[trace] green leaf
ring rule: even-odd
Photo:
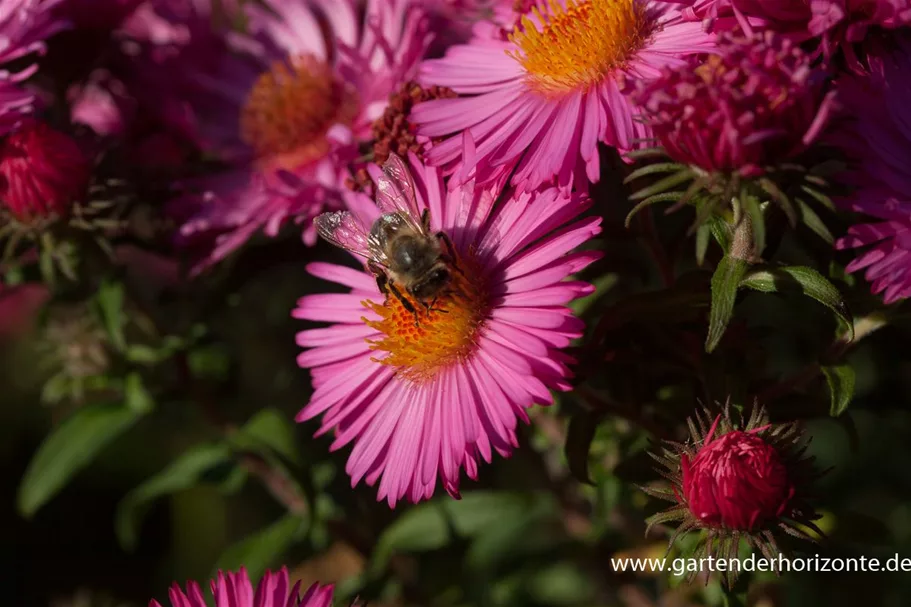
[[[476,536],[465,556],[465,563],[476,572],[488,576],[506,562],[513,559],[521,561],[527,555],[543,552],[552,554],[555,546],[565,540],[565,529],[557,514],[555,499],[550,494],[538,494],[537,499],[530,503],[524,512],[508,519],[503,519],[498,525],[488,528],[486,532]]]
[[[741,285],[762,292],[797,292],[812,298],[826,306],[835,313],[837,317],[847,325],[850,339],[854,340],[854,328],[852,315],[838,289],[827,279],[823,275],[811,268],[803,266],[786,266],[784,267],[774,267],[754,268],[743,280]]]
[[[597,429],[600,416],[590,411],[583,410],[570,418],[564,450],[570,471],[578,481],[594,486],[589,473],[589,451]]]
[[[128,375],[125,381],[124,388],[124,394],[127,407],[135,411],[140,414],[145,414],[151,412],[154,407],[154,401],[144,386],[143,381],[139,373],[133,372]]]
[[[836,417],[842,414],[848,407],[853,397],[854,393],[856,376],[855,372],[851,366],[847,364],[838,364],[840,365],[822,366],[822,372],[826,378],[829,389],[831,402],[830,407],[830,415]]]
[[[625,154],[626,157],[632,160],[637,160],[646,158],[661,157],[667,157],[666,151],[661,147],[650,147],[652,148],[647,148],[632,150]]]
[[[382,570],[392,555],[399,552],[423,552],[440,548],[450,540],[449,526],[444,512],[440,504],[436,502],[419,504],[402,515],[386,529],[380,537],[374,551],[372,568],[375,573]]]
[[[237,570],[242,566],[246,568],[251,580],[258,580],[268,568],[278,564],[282,556],[306,533],[308,521],[296,515],[288,514],[271,525],[248,536],[226,549],[219,558],[213,572],[213,576],[220,570]]]
[[[663,163],[652,163],[631,172],[623,181],[625,185],[635,180],[648,175],[662,173],[670,173],[678,171],[684,168],[684,165],[673,162],[667,162]]]
[[[117,403],[99,403],[82,407],[56,428],[47,436],[28,466],[19,489],[17,503],[19,512],[27,517],[31,516],[67,484],[71,477],[94,460],[103,449],[135,424],[147,411]]]
[[[111,341],[118,350],[125,351],[127,346],[123,330],[124,321],[123,308],[124,295],[122,284],[104,280],[101,285],[95,297],[96,304],[103,324]]]
[[[696,257],[697,263],[700,267],[703,265],[712,234],[711,226],[710,223],[704,223],[697,228],[696,235]]]
[[[683,192],[675,191],[673,192],[666,192],[652,195],[638,203],[634,207],[625,218],[624,226],[628,229],[633,218],[638,212],[647,207],[660,202],[678,202],[683,195]]]
[[[801,216],[803,224],[805,225],[827,243],[831,245],[834,241],[834,237],[817,213],[803,200],[798,197],[797,203]]]
[[[133,550],[137,543],[140,524],[147,509],[152,501],[162,496],[193,487],[201,482],[205,474],[216,466],[232,461],[231,450],[225,443],[195,445],[190,448],[169,464],[166,468],[131,491],[119,504],[115,519],[115,529],[119,541],[125,550]]]
[[[525,514],[534,504],[535,496],[527,493],[504,491],[473,491],[464,495],[461,500],[446,500],[442,505],[454,530],[461,536],[469,537],[484,533],[491,529]]]
[[[572,605],[590,602],[593,594],[593,585],[592,578],[584,574],[580,568],[571,562],[560,562],[536,571],[529,576],[527,590],[530,596],[535,597],[536,602],[551,605]]]
[[[300,456],[297,446],[294,425],[288,416],[273,408],[267,408],[254,415],[239,431],[234,440],[238,447],[253,446],[268,447],[280,454],[289,461],[295,463],[300,463]]]
[[[724,251],[728,251],[731,245],[732,239],[732,233],[730,225],[725,221],[719,217],[713,216],[708,219],[705,223],[710,226],[713,238],[714,238]]]
[[[665,192],[693,178],[693,173],[688,167],[664,178],[651,185],[639,190],[632,195],[629,200],[637,201],[645,199],[651,196]]]
[[[731,258],[727,254],[720,262],[712,278],[711,285],[712,298],[709,319],[709,328],[705,346],[706,352],[712,352],[717,346],[723,336],[733,314],[738,289],[744,276],[749,268],[748,263],[744,260]]]

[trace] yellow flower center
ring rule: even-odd
[[[522,64],[527,72],[530,85],[541,93],[553,94],[579,88],[587,88],[602,81],[610,71],[621,66],[642,47],[650,32],[651,25],[640,0],[566,0],[566,7],[557,0],[551,0],[543,12],[536,7],[531,10],[543,29],[539,29],[529,16],[523,16],[521,23],[510,36],[510,40],[521,50],[508,53]]]
[[[489,294],[483,280],[477,278],[483,275],[476,263],[461,262],[462,273],[453,270],[451,283],[433,303],[430,311],[407,294],[401,285],[395,285],[417,313],[417,317],[391,292],[383,304],[365,300],[364,305],[381,316],[379,320],[364,320],[371,327],[382,333],[383,338],[370,342],[370,349],[388,353],[383,357],[375,358],[375,362],[396,367],[398,375],[417,383],[430,379],[442,368],[465,360],[473,353],[489,310]]]
[[[258,159],[271,167],[292,170],[321,157],[328,151],[327,132],[334,123],[350,124],[357,113],[357,99],[355,93],[336,80],[330,67],[310,56],[303,56],[286,61],[278,61],[257,79],[249,94],[240,116],[240,131],[243,141],[252,147]]]

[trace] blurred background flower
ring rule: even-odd
[[[857,258],[846,267],[849,272],[864,270],[865,278],[871,282],[873,292],[882,295],[886,303],[893,303],[911,295],[911,182],[906,168],[911,157],[911,124],[907,119],[907,108],[911,100],[911,87],[907,84],[911,74],[911,40],[906,36],[880,45],[870,56],[871,72],[866,76],[852,75],[844,76],[839,82],[839,93],[856,118],[854,137],[848,140],[849,152],[858,162],[854,175],[855,189],[850,197],[842,200],[843,204],[851,209],[881,220],[853,225],[836,245],[843,249],[862,248]]]

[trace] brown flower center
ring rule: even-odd
[[[334,124],[350,124],[357,114],[357,95],[336,79],[330,66],[307,55],[284,61],[276,61],[268,72],[262,74],[251,89],[240,116],[240,131],[242,139],[251,146],[259,160],[275,168],[293,169],[319,158],[328,151],[327,132]]]

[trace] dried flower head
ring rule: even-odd
[[[669,549],[678,537],[691,531],[705,531],[694,557],[713,556],[728,558],[736,556],[742,539],[769,559],[780,552],[775,536],[779,532],[811,541],[817,541],[801,527],[808,528],[820,536],[823,532],[812,522],[820,517],[806,503],[806,488],[816,476],[811,458],[804,456],[808,443],[795,423],[770,424],[765,409],[755,405],[749,418],[735,427],[728,404],[713,420],[708,409],[688,420],[691,439],[685,444],[668,442],[658,454],[650,454],[664,468],[658,470],[670,483],[670,488],[642,487],[650,495],[673,502],[675,506],[648,519],[648,529],[657,524],[675,521],[680,523],[670,538]],[[729,572],[725,582],[732,584],[738,572]]]

